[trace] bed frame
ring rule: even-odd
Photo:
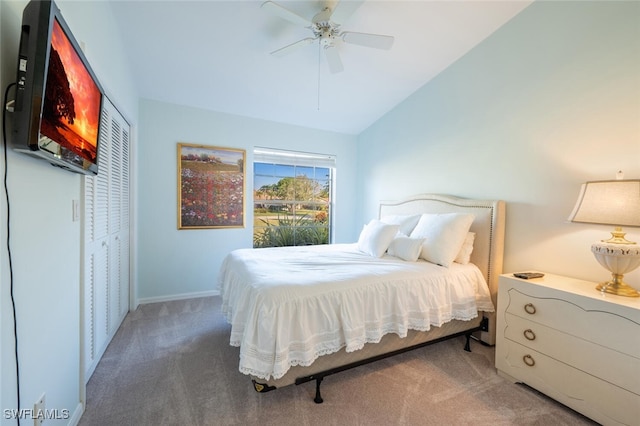
[[[495,345],[495,313],[484,313],[471,321],[454,320],[439,327],[433,327],[427,332],[411,330],[404,339],[392,333],[385,335],[378,344],[365,344],[363,349],[348,353],[343,349],[335,353],[319,357],[314,363],[307,367],[297,366],[291,367],[284,376],[278,379],[265,380],[252,377],[255,390],[259,392],[265,392],[295,383],[297,385],[315,380],[316,388],[315,403],[321,403],[320,385],[324,377],[349,369],[458,336],[465,335],[467,338],[464,350],[471,351],[469,342],[471,338],[488,345]],[[477,200],[437,194],[422,194],[398,201],[382,201],[379,207],[379,218],[390,215],[405,215],[427,213],[449,213],[453,212],[470,213],[476,215],[470,230],[476,233],[471,262],[478,266],[488,283],[493,303],[497,307],[498,279],[502,272],[504,245],[505,215],[505,202],[498,200]]]

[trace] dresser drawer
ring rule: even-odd
[[[531,386],[603,424],[619,423],[629,425],[637,424],[640,417],[640,396],[570,366],[522,345],[509,340],[501,341],[503,358],[497,361],[497,366],[500,371]]]
[[[520,317],[507,313],[505,317],[504,337],[510,340],[585,372],[640,395],[640,359],[631,356],[608,348]]]
[[[508,291],[507,304],[500,309],[506,309],[506,313],[523,318],[573,336],[579,336],[583,339],[628,355],[640,359],[640,324],[613,313],[595,310],[586,310],[577,304],[558,299],[537,297],[520,291],[511,287]]]

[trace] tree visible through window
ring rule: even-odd
[[[332,167],[326,166],[327,156],[316,157],[312,154],[270,151],[265,155],[263,150],[256,150],[254,157],[254,224],[253,247],[269,247],[326,244],[330,242]],[[333,158],[329,157],[333,163]]]

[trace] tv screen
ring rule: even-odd
[[[14,111],[12,147],[16,150],[47,160],[52,164],[78,173],[98,174],[99,133],[103,91],[89,64],[55,4],[51,1],[34,1],[30,2],[24,10],[18,64],[18,83]]]

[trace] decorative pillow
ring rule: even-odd
[[[460,250],[458,254],[454,260],[454,262],[462,264],[466,264],[470,263],[470,257],[473,251],[474,246],[473,246],[476,234],[473,232],[468,232],[466,237]]]
[[[414,262],[418,260],[424,239],[418,238],[412,238],[404,236],[396,236],[391,243],[387,251],[388,254],[402,259],[406,261]]]
[[[392,215],[386,216],[380,219],[382,222],[399,226],[399,232],[405,236],[409,236],[422,215],[418,214],[416,215]]]
[[[388,248],[398,231],[399,227],[398,225],[387,224],[374,219],[364,226],[359,237],[357,245],[358,250],[375,257],[382,257]]]
[[[474,218],[474,214],[456,213],[445,213],[443,214],[423,214],[410,236],[413,238],[424,238],[420,257],[428,261],[445,267],[449,267],[460,251]]]

